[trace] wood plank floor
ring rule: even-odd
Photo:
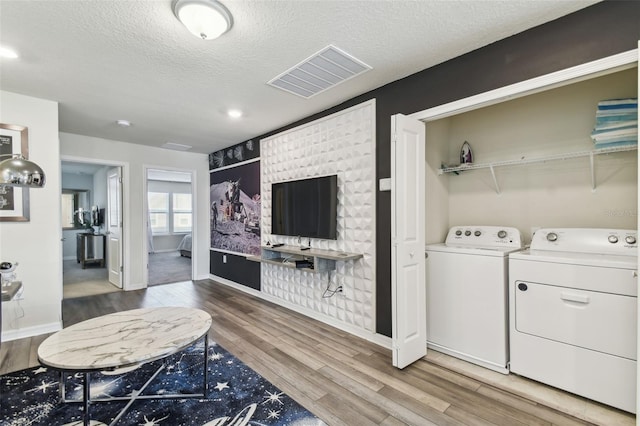
[[[112,293],[63,301],[63,321],[65,327],[87,319],[114,312],[142,307],[180,305],[200,308],[212,314],[213,322],[209,336],[291,397],[331,425],[571,425],[590,424],[462,375],[423,359],[401,371],[391,366],[391,351],[286,309],[209,280],[198,281],[156,286],[137,291]],[[0,374],[37,365],[36,350],[45,335],[2,343],[0,350]]]

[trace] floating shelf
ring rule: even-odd
[[[361,254],[351,253],[329,250],[316,249],[302,250],[298,247],[294,246],[280,246],[278,247],[262,246],[262,256],[249,256],[246,260],[277,265],[300,270],[314,272],[318,272],[334,270],[336,261],[352,261],[364,256]],[[311,260],[314,266],[313,268],[296,268],[295,260]]]
[[[596,186],[594,164],[594,155],[607,154],[619,152],[633,151],[638,149],[637,145],[628,145],[619,147],[603,148],[594,150],[557,154],[541,157],[537,157],[498,161],[490,163],[467,164],[457,166],[443,167],[438,170],[438,174],[451,173],[458,173],[464,171],[484,169],[490,169],[498,195],[500,191],[495,174],[495,168],[504,166],[521,165],[546,162],[550,161],[563,160],[585,157],[589,157],[590,161],[592,182],[592,189],[595,190]]]

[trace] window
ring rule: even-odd
[[[150,222],[153,234],[187,233],[192,231],[192,198],[191,194],[185,193],[149,192],[148,199]]]
[[[192,226],[192,211],[191,194],[179,193],[174,193],[173,196],[172,210],[173,220],[173,233],[186,232],[191,232]]]
[[[148,192],[148,201],[151,227],[153,234],[169,233],[169,193]]]

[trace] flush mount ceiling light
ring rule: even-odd
[[[186,26],[189,31],[197,37],[207,40],[215,39],[229,30],[233,23],[231,14],[224,6],[217,1],[213,0],[177,0],[174,5],[174,13],[179,20]]]
[[[116,123],[118,126],[126,128],[131,126],[131,122],[127,120],[121,119],[120,119],[116,121]]]

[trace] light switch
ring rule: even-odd
[[[384,179],[379,179],[379,191],[390,191],[391,189],[391,178],[382,178]]]

